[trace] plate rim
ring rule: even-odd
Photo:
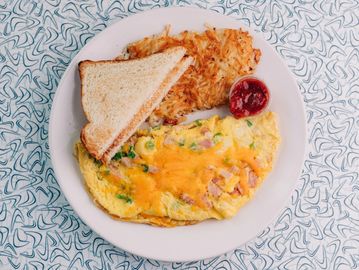
[[[308,136],[306,116],[306,109],[303,96],[302,96],[294,75],[284,60],[269,42],[263,37],[263,32],[257,31],[239,21],[239,19],[232,16],[220,13],[214,10],[194,7],[171,6],[169,7],[163,7],[137,12],[139,13],[131,14],[124,18],[115,19],[106,27],[92,37],[77,53],[72,56],[72,59],[66,68],[56,89],[54,97],[51,106],[48,129],[48,141],[49,145],[50,161],[56,177],[56,181],[61,189],[61,191],[78,217],[93,231],[106,241],[107,241],[116,247],[136,255],[147,258],[167,262],[183,262],[194,261],[212,258],[223,254],[233,250],[240,246],[253,240],[259,235],[260,231],[255,234],[246,242],[237,244],[236,246],[227,247],[227,249],[220,253],[214,252],[205,257],[196,257],[195,255],[191,258],[187,258],[179,260],[174,260],[165,256],[159,256],[155,257],[147,255],[132,249],[121,246],[104,236],[102,233],[90,226],[87,218],[79,213],[76,208],[74,202],[64,191],[64,182],[58,179],[58,172],[56,164],[57,162],[54,157],[53,146],[53,126],[55,125],[54,114],[54,108],[58,102],[59,98],[58,89],[61,89],[65,81],[70,75],[70,69],[75,63],[79,54],[84,50],[89,47],[103,36],[105,32],[111,28],[115,28],[117,24],[126,20],[129,18],[140,17],[145,13],[147,14],[161,12],[165,12],[165,10],[174,10],[185,9],[202,12],[206,12],[229,18],[236,22],[239,26],[241,28],[253,34],[264,42],[268,44],[270,49],[278,58],[280,62],[284,65],[288,72],[290,79],[296,87],[296,98],[299,102],[302,110],[299,112],[303,121],[303,134],[304,147],[303,154],[301,157],[301,169],[295,174],[296,176],[291,187],[291,191],[282,202],[282,208],[278,209],[276,215],[273,215],[268,222],[261,227],[264,229],[271,225],[283,210],[291,197],[300,178],[306,158],[308,149]]]

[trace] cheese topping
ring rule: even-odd
[[[205,120],[198,120],[188,125],[174,126],[162,126],[146,130],[140,130],[125,144],[108,165],[102,164],[90,156],[81,143],[77,144],[76,151],[82,173],[89,191],[96,202],[112,215],[131,221],[146,222],[171,226],[190,223],[211,218],[220,219],[232,217],[245,203],[251,199],[255,191],[272,169],[274,156],[280,140],[275,117],[273,113],[269,112],[261,115],[247,119],[237,119],[230,117],[220,119],[217,115]]]
[[[197,151],[179,146],[175,144],[170,145],[159,147],[151,157],[147,166],[156,167],[158,172],[153,173],[145,172],[142,166],[136,166],[124,169],[124,174],[129,178],[133,185],[133,198],[137,205],[144,209],[155,208],[154,205],[160,205],[161,195],[165,192],[169,192],[179,199],[183,196],[190,199],[193,204],[202,208],[207,207],[203,198],[207,193],[209,183],[215,179],[222,178],[221,171],[229,171],[234,165],[240,170],[235,174],[230,174],[229,179],[222,179],[223,190],[233,177],[239,178],[242,189],[244,193],[248,193],[248,177],[245,171],[245,167],[249,166],[257,175],[261,175],[261,170],[256,163],[254,150],[242,148],[235,146],[226,150],[224,155],[217,152],[221,148],[222,144],[218,144],[211,148],[204,150]],[[232,157],[228,162],[225,157]],[[141,161],[136,161],[136,163],[141,163]],[[232,192],[234,187],[232,185]]]

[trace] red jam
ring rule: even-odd
[[[261,112],[267,105],[269,101],[269,92],[265,84],[261,81],[253,77],[248,77],[240,80],[235,83],[232,87],[229,97],[229,105],[231,113],[237,118],[245,117],[255,115]]]

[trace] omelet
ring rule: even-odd
[[[275,112],[266,112],[259,115],[242,119],[238,119],[228,116],[222,119],[218,116],[213,116],[209,119],[197,120],[187,125],[167,126],[158,126],[145,130],[138,130],[133,136],[112,159],[109,164],[103,164],[92,157],[79,141],[75,146],[76,154],[84,180],[90,194],[95,202],[111,216],[126,221],[169,227],[192,224],[209,219],[223,220],[235,216],[239,209],[254,196],[254,193],[272,169],[280,141],[280,137]]]

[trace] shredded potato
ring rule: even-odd
[[[182,46],[187,49],[187,54],[194,58],[194,62],[171,89],[160,105],[152,114],[149,119],[150,125],[155,125],[161,123],[176,124],[184,119],[184,115],[197,110],[202,110],[209,109],[227,102],[229,90],[235,79],[240,76],[251,74],[254,70],[259,61],[261,54],[260,50],[252,48],[252,38],[248,33],[241,30],[207,28],[207,30],[201,33],[186,31],[174,36],[169,36],[170,28],[166,27],[165,31],[162,34],[146,38],[128,45],[127,50],[129,59],[141,58],[166,49],[171,47]]]

